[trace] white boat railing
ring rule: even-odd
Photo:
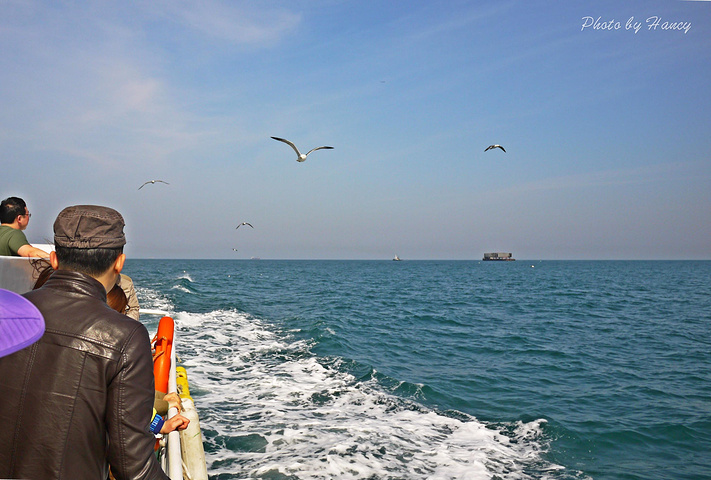
[[[164,437],[165,443],[165,454],[162,459],[162,466],[167,475],[173,480],[183,480],[183,469],[180,439],[180,435],[178,431],[173,431]],[[171,348],[171,365],[169,377],[168,393],[177,392],[176,369],[176,357],[175,348],[177,337],[177,332],[174,332],[173,341],[173,348]],[[168,418],[171,418],[179,413],[175,407],[169,408]]]
[[[16,293],[22,294],[31,290],[35,282],[34,273],[34,268],[32,264],[32,260],[40,260],[38,259],[32,259],[25,257],[0,256],[0,288],[12,291]]]
[[[38,276],[33,263],[41,260],[40,258],[34,257],[0,256],[0,288],[12,291],[21,294],[31,291]],[[33,247],[39,248],[47,252],[53,251],[55,246],[48,244],[32,244]]]

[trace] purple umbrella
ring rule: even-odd
[[[8,355],[24,348],[37,341],[44,332],[45,326],[43,317],[37,308],[29,301],[18,294],[0,288],[0,357]]]

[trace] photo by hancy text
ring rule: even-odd
[[[624,30],[632,31],[636,34],[646,25],[648,31],[682,31],[685,35],[691,28],[691,22],[683,21],[664,21],[660,16],[652,16],[647,18],[645,22],[635,20],[634,16],[629,18],[625,23],[612,19],[603,21],[601,16],[596,17],[590,16],[584,16],[581,31],[589,28],[593,30],[620,30],[624,28]]]

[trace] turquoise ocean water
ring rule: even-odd
[[[204,434],[210,479],[319,479],[711,479],[711,262],[673,261],[537,261],[496,262],[460,261],[299,261],[129,260],[125,270],[134,280],[142,307],[166,310],[175,318],[180,338],[177,352],[187,369]],[[154,332],[158,318],[146,315],[142,319]]]

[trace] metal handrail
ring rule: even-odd
[[[164,457],[163,469],[172,480],[183,480],[183,466],[180,439],[180,435],[178,431],[168,433],[166,440],[166,453]],[[174,332],[173,339],[173,346],[171,349],[171,365],[169,377],[168,393],[177,392],[176,369],[176,356],[175,347],[177,343],[177,332]],[[171,407],[168,412],[168,418],[171,418],[179,413],[175,407]]]

